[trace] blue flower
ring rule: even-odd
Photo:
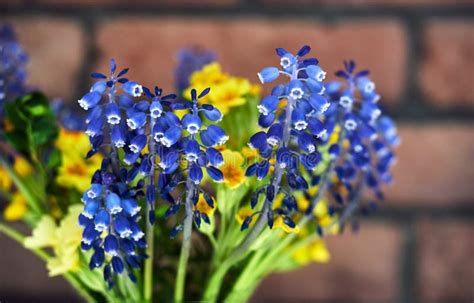
[[[331,165],[337,178],[329,181],[329,197],[338,206],[336,210],[345,219],[358,213],[365,213],[366,206],[360,204],[360,193],[364,187],[372,191],[376,199],[383,199],[381,184],[391,182],[392,178],[389,171],[394,161],[393,148],[398,144],[399,140],[395,125],[389,117],[383,115],[378,103],[380,98],[375,89],[375,85],[370,79],[368,70],[356,71],[356,64],[352,61],[345,61],[343,70],[337,71],[335,75],[343,80],[326,84],[326,93],[331,103],[326,113],[326,124],[339,125],[341,129],[339,135],[340,139],[338,143],[331,145],[328,150],[332,162],[338,165]],[[326,138],[334,131],[335,127],[327,127]],[[316,131],[320,127],[316,124],[310,125]],[[351,206],[346,206],[346,202],[357,203]],[[344,138],[348,142],[347,146],[342,144]]]
[[[85,192],[82,200],[86,204],[79,220],[84,229],[82,244],[84,250],[94,249],[90,264],[90,268],[98,268],[105,264],[104,269],[104,276],[110,287],[113,283],[112,273],[120,274],[126,271],[131,279],[135,279],[133,273],[129,270],[138,264],[139,260],[131,256],[141,255],[138,251],[147,246],[140,225],[140,207],[137,202],[141,193],[142,181],[132,186],[130,182],[135,182],[139,172],[150,172],[148,156],[140,154],[149,141],[144,129],[148,119],[147,112],[150,106],[148,101],[133,102],[131,98],[142,95],[144,88],[139,84],[123,77],[129,70],[124,68],[116,74],[116,62],[112,59],[110,65],[111,77],[98,73],[92,73],[92,77],[99,80],[92,85],[92,89],[79,100],[80,106],[89,111],[86,121],[87,125],[86,132],[91,138],[92,150],[88,153],[88,157],[102,150],[107,150],[104,156],[101,167],[94,175],[90,189]],[[123,149],[125,156],[121,159],[117,149]],[[101,234],[105,234],[105,241],[101,240]],[[156,113],[158,106],[154,104],[153,109]],[[105,258],[106,254],[112,258]]]
[[[9,102],[14,100],[18,97],[28,92],[29,88],[26,85],[26,78],[27,74],[26,69],[26,64],[28,60],[28,56],[21,45],[18,41],[12,26],[6,24],[0,27],[0,124],[3,119],[3,109],[5,102]]]
[[[259,125],[262,129],[250,138],[249,146],[258,150],[259,154],[263,159],[249,166],[246,172],[247,176],[256,176],[259,181],[266,178],[270,172],[270,167],[275,164],[275,168],[270,180],[270,184],[261,186],[268,192],[258,220],[267,220],[269,227],[273,225],[274,216],[281,216],[285,221],[292,211],[283,207],[273,210],[272,203],[276,193],[308,189],[308,184],[299,169],[299,162],[309,171],[314,170],[321,159],[317,146],[323,143],[321,139],[327,132],[325,122],[327,112],[330,107],[330,102],[324,92],[324,86],[322,82],[326,75],[315,58],[302,59],[310,50],[309,46],[303,46],[295,56],[283,48],[277,48],[276,52],[280,59],[282,70],[272,67],[262,69],[258,76],[264,84],[276,79],[280,74],[289,78],[287,83],[276,85],[272,90],[271,95],[264,97],[258,107],[260,114]],[[242,229],[246,229],[248,222],[244,222]],[[293,199],[291,194],[288,199]],[[287,100],[284,104],[282,100]]]
[[[122,89],[127,93],[133,97],[138,97],[142,95],[143,91],[143,89],[141,85],[136,82],[132,81],[128,81],[123,84]]]
[[[89,109],[93,108],[99,103],[102,96],[100,93],[94,91],[88,93],[78,100],[79,105],[85,110],[89,110]]]
[[[183,48],[178,53],[178,64],[175,70],[175,86],[178,93],[181,94],[185,89],[189,87],[190,83],[189,81],[192,73],[203,68],[207,64],[213,62],[217,57],[215,53],[207,50],[196,48]]]
[[[280,73],[279,69],[275,67],[267,67],[263,69],[258,73],[258,76],[262,84],[269,83],[275,80],[279,77],[279,73]]]
[[[271,96],[266,96],[257,107],[259,111],[262,115],[266,116],[274,112],[277,108],[279,104],[279,101],[277,96],[269,95]]]

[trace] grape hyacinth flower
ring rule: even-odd
[[[210,104],[198,104],[198,100],[208,94],[211,89],[206,89],[198,95],[195,90],[191,91],[192,102],[175,102],[175,94],[162,96],[162,90],[156,87],[153,91],[125,78],[128,69],[124,69],[116,74],[116,64],[112,59],[110,78],[100,73],[93,73],[92,77],[98,80],[92,86],[91,90],[78,101],[80,106],[88,111],[86,133],[90,136],[91,150],[86,157],[90,157],[99,152],[103,152],[105,156],[102,166],[94,175],[91,188],[82,196],[85,207],[80,219],[81,223],[84,227],[83,248],[95,250],[91,262],[91,268],[101,267],[103,263],[107,263],[104,267],[104,277],[110,286],[115,282],[112,273],[119,274],[126,271],[132,280],[137,280],[131,269],[140,267],[140,261],[151,257],[152,251],[148,255],[142,252],[143,248],[152,249],[153,233],[153,224],[155,220],[155,201],[159,198],[171,204],[163,217],[168,218],[178,214],[183,205],[185,209],[184,216],[172,230],[170,237],[175,237],[179,231],[183,231],[183,250],[189,249],[193,220],[199,229],[202,221],[210,223],[209,217],[204,213],[199,212],[196,207],[200,194],[203,194],[210,207],[213,207],[212,198],[200,186],[205,170],[208,176],[218,182],[223,181],[223,174],[218,168],[223,162],[223,157],[215,147],[224,144],[228,138],[223,129],[213,124],[205,125],[203,117],[210,121],[220,121],[223,115]],[[142,201],[146,201],[146,232],[143,231],[141,221]],[[172,110],[185,110],[189,112],[180,119]],[[180,184],[185,184],[182,193],[173,194],[181,188]],[[187,262],[187,257],[185,252],[182,262]],[[184,278],[184,272],[177,275]],[[112,258],[104,258],[104,254]]]
[[[251,205],[254,209],[263,195],[263,202],[262,209],[253,214],[259,216],[255,226],[244,241],[243,246],[250,242],[260,231],[266,222],[271,229],[276,216],[281,216],[286,225],[293,228],[295,224],[291,218],[291,214],[294,209],[292,201],[296,201],[292,192],[308,189],[308,184],[300,169],[300,162],[307,170],[312,171],[321,160],[321,156],[318,150],[319,138],[325,134],[324,116],[330,104],[324,95],[324,87],[323,82],[325,73],[318,64],[318,60],[314,58],[302,58],[311,51],[309,46],[303,46],[295,56],[282,48],[275,49],[280,59],[281,68],[273,67],[264,68],[258,75],[263,84],[275,81],[281,74],[289,79],[285,84],[279,84],[273,88],[271,95],[264,97],[257,109],[260,111],[259,124],[262,130],[253,135],[250,139],[249,147],[258,150],[261,160],[249,166],[246,172],[247,176],[255,176],[260,180],[266,178],[270,173],[273,166],[273,173],[269,184],[259,187],[251,198]],[[273,201],[279,192],[285,195],[283,206],[273,210]],[[250,215],[243,223],[241,229],[245,231],[253,220]]]
[[[184,48],[178,51],[178,64],[175,70],[175,86],[177,91],[180,95],[185,89],[189,87],[190,83],[190,78],[193,72],[202,69],[206,65],[216,60],[217,56],[214,52],[195,47],[193,48]]]
[[[85,131],[85,124],[83,115],[77,112],[65,103],[63,99],[59,98],[54,98],[51,103],[51,106],[54,113],[57,118],[59,124],[66,129],[74,131]]]
[[[139,156],[130,156],[133,152],[130,146],[136,137],[145,132],[144,125],[132,131],[127,130],[125,119],[135,119],[138,114],[146,110],[140,102],[134,104],[132,97],[137,97],[142,94],[143,90],[142,86],[124,77],[129,69],[124,69],[116,74],[116,65],[115,60],[111,60],[110,68],[111,74],[110,78],[100,73],[93,73],[92,77],[98,80],[92,85],[90,91],[81,98],[78,102],[81,107],[88,111],[86,133],[90,136],[91,148],[86,157],[90,157],[101,151],[105,152],[101,167],[92,177],[91,186],[83,195],[84,210],[79,219],[80,224],[84,228],[82,246],[84,250],[94,249],[90,262],[90,269],[99,268],[104,264],[104,278],[111,288],[115,280],[113,273],[120,274],[126,272],[132,281],[137,281],[132,269],[140,267],[140,262],[147,257],[142,251],[147,245],[141,225],[141,221],[139,201],[144,195],[144,182],[137,177],[139,170],[135,162]],[[127,167],[120,165],[118,146],[122,147],[126,155],[124,161],[134,165]],[[115,135],[117,131],[122,137],[123,145],[117,144]]]
[[[334,211],[341,214],[339,221],[342,225],[359,207],[360,194],[365,186],[373,192],[376,200],[383,200],[383,195],[381,189],[381,184],[391,182],[392,177],[389,171],[395,160],[393,149],[400,142],[395,125],[389,117],[382,115],[382,111],[378,104],[380,97],[375,88],[375,84],[368,78],[369,70],[355,71],[356,66],[354,61],[345,61],[344,65],[345,69],[336,72],[336,76],[344,80],[331,82],[326,85],[326,92],[331,104],[326,116],[328,123],[332,125],[339,124],[341,129],[338,142],[329,147],[329,151],[332,161],[327,173],[328,177],[333,171],[338,178],[317,178],[314,185],[321,184],[329,189],[330,196],[336,206]],[[317,194],[307,212],[311,212],[322,193]],[[367,213],[367,207],[360,207],[361,213]],[[374,208],[376,202],[370,200],[369,207]],[[332,127],[331,132],[336,128]],[[348,144],[343,144],[344,140]]]
[[[228,137],[222,128],[213,124],[205,126],[203,120],[204,117],[213,122],[222,120],[222,115],[219,110],[209,104],[198,104],[198,100],[208,94],[211,89],[207,88],[198,95],[195,89],[191,90],[191,101],[186,101],[182,103],[175,103],[170,106],[176,110],[187,110],[181,121],[181,125],[183,130],[187,135],[182,136],[180,140],[176,144],[176,151],[171,154],[182,154],[185,160],[184,165],[187,176],[185,188],[186,197],[184,202],[185,212],[183,223],[179,223],[173,228],[171,236],[175,237],[178,232],[183,232],[183,237],[180,257],[176,281],[175,296],[178,302],[182,300],[184,291],[185,268],[188,261],[191,242],[192,222],[194,222],[199,229],[202,221],[210,225],[210,220],[206,213],[201,213],[196,206],[201,192],[202,193],[209,207],[213,208],[214,206],[211,196],[199,185],[204,177],[203,170],[205,168],[209,177],[217,182],[223,182],[223,174],[218,168],[223,162],[223,156],[215,147],[225,144],[228,139]],[[170,206],[165,215],[165,218],[176,214],[183,204],[179,200]],[[177,157],[172,157],[174,162]],[[169,183],[164,188],[170,187]],[[165,131],[163,136],[167,136]],[[199,137],[201,144],[198,142]]]
[[[28,60],[28,57],[18,40],[13,29],[10,25],[7,24],[0,27],[0,117],[3,117],[3,109],[5,101],[11,101],[27,92],[28,90],[25,82],[27,73],[26,72],[26,64]]]

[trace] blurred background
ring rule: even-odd
[[[456,0],[198,0],[0,0],[0,23],[11,22],[30,57],[29,82],[53,97],[61,97],[73,104],[87,88],[90,71],[105,71],[109,58],[116,58],[120,66],[131,66],[130,77],[148,86],[157,84],[169,91],[173,86],[173,73],[178,49],[188,46],[199,46],[216,51],[224,70],[235,75],[247,77],[256,83],[258,69],[275,63],[274,47],[282,47],[294,51],[308,43],[324,69],[331,73],[341,66],[343,59],[355,59],[361,68],[369,68],[382,96],[382,103],[399,124],[402,143],[398,151],[398,163],[395,167],[395,184],[386,191],[387,202],[376,214],[363,221],[359,234],[334,237],[328,240],[332,258],[328,265],[316,264],[295,272],[272,276],[262,284],[252,301],[259,302],[474,302],[474,0]],[[79,302],[73,291],[61,278],[48,279],[43,262],[0,234],[0,302]]]

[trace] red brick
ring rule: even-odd
[[[457,21],[453,22],[447,21],[432,21],[426,26],[423,36],[424,55],[421,65],[420,81],[424,93],[430,101],[441,107],[458,106],[465,106],[474,107],[474,88],[472,84],[474,65],[474,22],[470,21]]]
[[[474,188],[471,183],[474,178],[474,167],[471,162],[474,154],[474,124],[466,123],[445,123],[443,124],[430,124],[426,125],[404,124],[400,126],[401,145],[397,151],[397,162],[394,168],[394,178],[395,182],[392,187],[387,188],[386,194],[387,200],[396,202],[405,205],[409,203],[428,206],[449,207],[461,204],[469,204],[473,202],[474,196]]]
[[[474,224],[471,222],[463,222],[452,220],[444,222],[425,221],[419,225],[417,230],[419,239],[418,246],[418,254],[419,270],[417,287],[421,298],[423,302],[472,302],[474,295],[474,240]]]
[[[84,36],[79,23],[61,18],[29,18],[27,19],[12,19],[11,22],[14,26],[17,32],[20,41],[29,55],[30,59],[28,65],[28,83],[32,86],[37,88],[45,92],[51,97],[62,97],[66,99],[73,97],[77,74],[83,59],[84,47]]]
[[[334,1],[328,0],[264,0],[265,5],[292,5],[299,4],[314,5],[320,7],[323,5],[332,6],[377,6],[400,7],[400,6],[413,7],[424,5],[428,6],[451,5],[472,5],[472,1],[468,0],[338,0]]]
[[[115,57],[121,65],[130,66],[132,76],[148,85],[157,83],[168,89],[172,89],[173,71],[176,62],[175,55],[178,49],[185,46],[200,45],[217,51],[225,70],[234,74],[249,77],[252,81],[257,82],[256,73],[265,66],[277,64],[278,60],[273,49],[280,46],[295,51],[304,44],[311,44],[314,48],[313,52],[320,60],[323,67],[331,74],[342,65],[342,60],[352,58],[357,60],[361,67],[369,67],[373,72],[373,76],[383,96],[392,101],[397,99],[402,89],[406,57],[405,33],[399,23],[390,19],[364,22],[346,22],[327,24],[308,21],[289,20],[247,19],[243,20],[163,18],[159,19],[129,18],[105,22],[98,32],[98,44],[101,51],[98,59],[100,69],[105,69],[109,57]]]
[[[253,299],[254,302],[271,302],[275,301],[282,302],[309,301],[339,300],[343,302],[384,302],[393,301],[397,294],[398,289],[397,280],[401,238],[400,231],[393,226],[385,224],[364,222],[361,231],[357,234],[347,233],[343,235],[328,238],[328,246],[331,253],[331,261],[327,264],[315,264],[289,273],[272,275],[266,279],[258,289]]]

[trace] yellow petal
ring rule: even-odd
[[[326,247],[326,246],[323,240],[317,240],[312,244],[310,248],[311,252],[311,257],[314,262],[322,263],[326,263],[329,262],[330,258],[330,254]]]
[[[235,217],[236,219],[240,226],[244,221],[245,219],[253,214],[253,210],[249,207],[243,207],[241,208],[240,208]],[[249,226],[253,226],[255,224],[255,220],[252,220],[252,221]]]
[[[65,273],[69,271],[75,271],[79,269],[79,256],[77,251],[74,253],[60,256],[50,259],[47,264],[48,273],[50,277],[57,276]]]
[[[219,168],[222,172],[224,176],[224,184],[233,189],[239,187],[246,179],[245,172],[243,168],[244,158],[239,152],[226,149],[226,150],[222,151],[223,158],[225,163]]]
[[[27,248],[40,248],[44,247],[53,246],[57,243],[56,235],[56,231],[57,227],[55,222],[53,218],[48,215],[44,215],[38,224],[33,231],[32,236],[26,238],[23,245]]]
[[[7,172],[3,167],[0,167],[0,189],[5,191],[9,191],[10,190],[12,185],[12,181]]]
[[[28,161],[22,157],[20,156],[19,156],[15,158],[14,169],[17,174],[23,177],[27,176],[28,175],[32,172],[32,167]]]
[[[201,193],[200,193],[198,202],[197,202],[195,207],[199,212],[204,213],[210,217],[211,216],[212,216],[217,208],[217,203],[212,197],[211,199],[213,200],[214,204],[214,208],[210,207],[206,201],[205,202],[204,195]]]
[[[12,197],[12,201],[10,203],[6,208],[3,213],[5,220],[10,221],[15,221],[20,220],[23,218],[27,211],[27,202],[25,198],[18,192],[15,192]]]

